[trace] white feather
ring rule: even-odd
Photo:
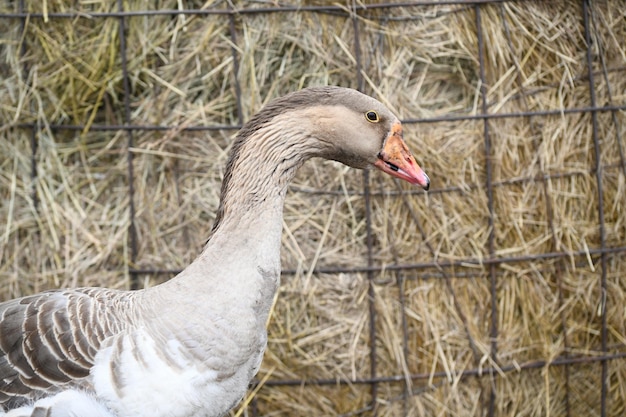
[[[113,356],[117,353],[113,344],[100,352],[91,373],[96,394],[113,412],[116,417],[143,417],[166,416],[173,417],[194,416],[217,417],[221,415],[244,396],[247,386],[240,381],[247,381],[249,377],[238,372],[233,377],[219,381],[217,372],[191,360],[183,345],[177,340],[168,340],[165,346],[158,346],[154,339],[144,331],[139,331],[130,336],[126,336],[122,343],[123,348],[116,360],[123,384],[123,391],[119,392],[114,389],[117,383],[113,378],[110,365]]]
[[[0,417],[30,417],[33,412],[39,411],[44,412],[45,417],[116,417],[93,397],[93,395],[77,390],[66,390],[55,395],[38,400],[34,404],[14,409],[5,413],[0,413]]]

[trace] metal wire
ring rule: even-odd
[[[38,145],[37,136],[39,132],[39,124],[32,124],[29,129],[30,129],[31,162],[31,171],[30,175],[31,179],[31,198],[34,211],[38,212],[38,199],[36,183],[37,177],[37,151]],[[25,60],[23,60],[22,68],[22,73],[24,80],[28,80],[29,69]],[[27,51],[27,46],[26,42],[22,42],[20,49],[20,58],[25,58]],[[27,17],[20,18],[20,34],[25,32],[27,21]],[[25,5],[24,0],[20,0],[18,4],[18,9],[20,13],[23,13],[25,9]]]
[[[127,159],[129,210],[129,228],[128,232],[129,236],[130,264],[135,265],[137,260],[138,248],[136,225],[136,213],[134,200],[135,196],[134,177],[134,155],[132,151],[134,144],[134,135],[133,130],[126,129],[127,139],[127,149],[126,153]],[[127,68],[126,35],[125,15],[123,13],[123,0],[118,0],[117,4],[119,13],[119,30],[121,63],[123,78],[123,88],[124,94],[123,98],[124,108],[124,125],[129,124],[131,119],[130,108],[130,102],[131,98],[129,80],[129,76]],[[130,274],[130,288],[134,290],[139,289],[139,275],[131,271]]]
[[[601,246],[601,250],[606,248],[606,235],[604,215],[603,172],[601,161],[600,139],[598,133],[598,113],[592,110],[592,137],[594,145],[595,175],[597,184],[598,202],[598,222]],[[596,106],[596,89],[594,81],[591,32],[589,15],[591,14],[589,0],[583,0],[583,19],[585,38],[587,46],[587,52],[586,54],[589,84],[590,104],[594,107]],[[601,348],[602,352],[607,352],[607,347],[608,333],[606,307],[607,299],[607,258],[606,254],[601,254],[601,275],[599,283],[601,291]],[[601,408],[600,413],[601,417],[606,417],[607,378],[608,372],[608,365],[607,361],[601,361]],[[600,47],[595,41],[596,46]]]
[[[155,16],[200,15],[236,15],[278,13],[299,12],[338,13],[348,17],[349,13],[345,7],[336,5],[325,5],[321,6],[285,6],[250,8],[234,8],[220,9],[216,8],[196,9],[171,9],[127,11],[122,10],[107,12],[96,12],[90,13],[80,12],[60,12],[44,13],[40,12],[30,13],[22,11],[15,13],[0,13],[0,18],[67,18],[72,19],[81,17],[96,18]],[[374,4],[359,4],[353,7],[354,12],[381,9],[407,7],[439,6],[446,5],[461,5],[490,4],[511,1],[508,0],[427,0],[429,1],[391,2],[385,2]]]
[[[375,381],[377,377],[376,326],[376,300],[375,285],[374,281],[375,277],[373,271],[367,271],[368,287],[368,303],[370,347],[369,357],[370,363],[370,377],[373,381],[370,386],[371,399],[368,409],[372,411],[372,416],[376,417],[378,413],[378,383]],[[363,185],[365,209],[366,227],[367,261],[367,266],[370,267],[374,265],[373,250],[373,243],[374,237],[372,227],[371,211],[372,211],[370,178],[369,171],[363,170]],[[351,13],[350,17],[353,25],[354,39],[354,51],[356,62],[356,67],[357,89],[363,92],[364,86],[360,36],[356,2],[353,0]]]
[[[626,253],[626,245],[621,247],[591,248],[587,250],[552,252],[514,256],[502,257],[496,257],[481,259],[468,258],[460,260],[415,263],[407,264],[377,265],[358,267],[322,267],[316,268],[312,271],[315,274],[327,274],[358,273],[411,270],[439,270],[443,268],[449,268],[456,269],[469,268],[474,271],[476,267],[503,264],[510,264],[533,261],[544,260],[570,258],[580,258],[591,259],[595,256],[606,254],[617,254]],[[182,271],[178,269],[143,268],[133,270],[139,274],[176,274]],[[284,275],[294,275],[298,273],[302,273],[304,269],[285,269],[280,272]],[[421,276],[411,276],[406,279],[425,279]]]
[[[488,239],[488,251],[489,257],[493,257],[495,253],[495,221],[492,158],[491,149],[491,140],[489,120],[485,117],[483,120],[483,129],[485,162],[487,203],[489,216],[488,221],[489,234]],[[497,292],[497,285],[496,264],[489,264],[491,317],[490,328],[490,356],[493,363],[498,363],[497,354],[498,327]],[[481,18],[481,10],[479,5],[475,5],[475,13],[478,47],[478,54],[480,81],[481,109],[483,114],[488,114],[488,106],[484,58],[485,54],[484,39]],[[492,371],[489,373],[491,381],[487,409],[488,416],[493,417],[495,413],[496,389],[497,381],[494,374],[496,372]]]
[[[448,115],[420,118],[407,118],[401,120],[403,124],[418,124],[498,119],[523,118],[538,116],[560,116],[565,115],[597,112],[595,113],[623,111],[626,110],[626,104],[614,104],[616,105],[594,106],[590,106],[570,108],[515,112]],[[130,124],[126,125],[106,124],[108,125],[93,124],[89,126],[89,131],[118,131],[122,130],[145,131],[168,131],[172,130],[183,131],[215,131],[224,130],[229,131],[239,130],[242,126],[241,124],[223,125],[182,126],[140,125],[136,125]],[[82,131],[85,129],[85,125],[75,125],[51,124],[46,126],[53,131],[67,130]],[[36,123],[17,123],[10,126],[23,129],[36,127]],[[622,72],[626,72],[626,67],[616,70]]]
[[[465,378],[475,376],[482,377],[486,375],[502,375],[506,373],[535,369],[544,369],[547,367],[551,367],[580,364],[590,364],[598,362],[605,363],[609,361],[626,359],[626,352],[619,353],[602,355],[598,356],[585,356],[562,358],[564,357],[558,357],[551,361],[541,360],[532,361],[520,364],[509,364],[497,367],[487,367],[470,369],[458,372],[443,371],[413,374],[408,376],[411,380],[428,380],[440,378],[444,378],[448,379],[458,377]],[[318,385],[336,385],[341,384],[348,385],[401,382],[407,377],[404,375],[391,375],[377,378],[335,379],[297,380],[273,380],[267,381],[263,384],[268,387],[275,386],[295,386]]]

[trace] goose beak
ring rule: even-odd
[[[390,175],[420,186],[425,190],[428,190],[430,185],[430,179],[420,167],[412,155],[403,139],[402,127],[399,121],[392,125],[391,131],[384,143],[383,150],[379,153],[377,162],[374,165],[382,171]]]

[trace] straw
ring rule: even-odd
[[[626,241],[626,168],[619,149],[624,149],[625,110],[597,113],[604,201],[599,202],[591,112],[561,113],[561,109],[587,109],[590,102],[582,8],[578,2],[507,2],[480,6],[489,114],[537,113],[532,116],[489,118],[492,176],[487,178],[482,104],[475,8],[466,4],[358,9],[360,56],[356,56],[351,5],[326,11],[288,11],[233,14],[152,15],[124,17],[131,126],[135,126],[131,150],[126,131],[113,127],[125,124],[119,17],[54,17],[57,12],[117,12],[116,2],[45,1],[47,19],[0,17],[0,120],[0,298],[4,300],[52,288],[82,286],[129,288],[135,276],[140,287],[157,285],[174,273],[133,274],[132,270],[180,270],[200,252],[214,219],[227,152],[241,117],[246,120],[272,98],[306,86],[331,84],[357,88],[356,62],[363,68],[364,90],[382,100],[404,120],[405,138],[434,183],[429,195],[400,183],[401,196],[391,179],[376,171],[371,173],[376,364],[378,416],[488,415],[490,391],[495,390],[494,415],[601,415],[601,363],[593,358],[626,352],[623,307],[626,297],[624,250],[605,253],[607,292],[601,292],[600,227],[605,227],[605,248],[623,248]],[[269,327],[269,345],[257,380],[264,381],[243,415],[346,415],[373,415],[367,267],[367,227],[362,174],[332,162],[313,161],[302,167],[286,199],[282,256],[284,275]],[[592,51],[595,95],[598,106],[623,106],[626,99],[626,27],[623,1],[593,2]],[[606,415],[622,415],[625,408],[626,361],[619,357],[608,362]],[[494,256],[506,261],[495,265],[496,300],[491,300],[487,181],[493,185]],[[181,2],[123,4],[136,10],[183,10]],[[497,356],[492,356],[491,302],[496,302]],[[128,151],[133,155],[134,195],[128,195]],[[136,263],[132,263],[129,229],[132,222],[137,232]],[[237,3],[240,8],[274,8],[278,2]],[[602,352],[602,313],[607,315],[607,350]],[[2,14],[19,12],[17,1],[0,5]],[[208,2],[202,9],[227,10],[226,2]],[[545,366],[553,360],[586,359],[569,365]],[[28,11],[44,13],[40,5],[28,1]],[[134,199],[136,218],[130,219],[129,200]],[[599,223],[598,207],[603,208],[604,224]],[[399,264],[420,267],[398,271]]]

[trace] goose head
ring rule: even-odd
[[[308,125],[306,131],[324,145],[319,155],[328,159],[332,159],[354,168],[367,169],[374,167],[392,176],[420,186],[427,191],[430,185],[430,179],[418,164],[404,141],[402,125],[399,119],[385,106],[377,100],[352,89],[336,87],[318,87],[301,90],[284,97],[286,106],[294,106],[294,111],[303,113],[292,119]]]

